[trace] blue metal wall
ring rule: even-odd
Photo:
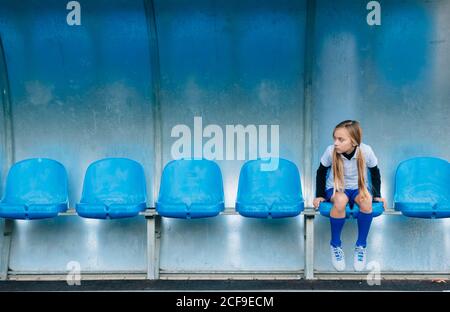
[[[72,208],[80,198],[85,170],[91,162],[104,157],[128,157],[140,162],[144,167],[147,177],[153,177],[153,118],[152,114],[153,92],[150,62],[150,46],[145,8],[143,1],[82,1],[82,26],[72,28],[66,24],[66,1],[0,1],[1,31],[7,61],[13,110],[12,117],[16,160],[34,157],[48,157],[59,161],[67,168],[69,180],[69,201]],[[80,261],[83,270],[101,271],[106,270],[145,270],[145,222],[140,219],[104,223],[76,218],[59,218],[54,220],[33,222],[16,222],[12,242],[10,267],[17,271],[53,271],[64,270],[70,260]],[[153,203],[152,180],[148,184],[149,206]]]
[[[345,119],[356,119],[360,121],[364,132],[363,141],[372,146],[378,158],[382,179],[382,194],[386,199],[389,207],[393,207],[394,177],[396,168],[400,161],[417,156],[432,156],[450,160],[450,50],[450,3],[445,1],[440,2],[426,1],[380,1],[382,13],[381,26],[368,27],[365,16],[367,1],[334,1],[318,0],[316,7],[313,83],[314,92],[313,155],[314,166],[318,167],[320,157],[327,145],[332,144],[331,134],[335,125]],[[449,272],[450,268],[447,260],[450,256],[449,220],[419,220],[398,216],[382,216],[374,220],[369,237],[369,261],[373,260],[378,262],[383,272]],[[315,232],[317,236],[315,252],[316,258],[315,269],[319,271],[333,271],[328,255],[329,221],[324,218],[317,218]],[[353,220],[346,223],[343,234],[344,251],[350,256],[357,237],[357,223]],[[347,267],[347,271],[352,271],[353,267]]]
[[[20,2],[2,1],[2,34],[7,62],[13,108],[12,120],[13,124],[16,160],[33,157],[49,157],[60,161],[69,172],[69,191],[71,207],[79,199],[84,173],[89,163],[103,157],[130,157],[142,163],[148,176],[152,176],[153,161],[152,92],[152,78],[150,74],[150,52],[144,6],[142,1],[90,1],[82,4],[83,20],[80,27],[67,26],[65,3],[58,1],[34,1]]]
[[[193,129],[195,116],[202,117],[203,126],[214,124],[220,126],[225,136],[225,125],[280,125],[280,142],[296,142],[292,144],[280,144],[280,155],[294,161],[302,170],[303,140],[303,78],[306,4],[302,1],[198,1],[194,3],[186,1],[156,1],[155,4],[161,77],[160,101],[161,105],[163,165],[171,160],[171,147],[177,138],[171,138],[171,129],[178,124],[184,124]],[[164,220],[162,229],[161,268],[166,272],[197,271],[282,270],[300,270],[304,267],[302,253],[289,252],[303,247],[301,218],[279,221],[255,221],[232,216],[226,216],[210,220],[188,221]],[[226,206],[233,207],[236,196],[239,171],[244,161],[236,160],[218,160],[223,173]]]
[[[70,206],[79,201],[84,174],[89,163],[103,157],[127,157],[139,161],[144,167],[147,178],[149,205],[154,205],[159,169],[171,159],[172,127],[183,123],[193,129],[194,116],[202,117],[203,125],[216,124],[224,130],[226,125],[280,125],[280,156],[290,159],[299,167],[307,203],[311,205],[315,175],[321,153],[330,144],[333,127],[344,119],[359,119],[363,127],[365,142],[371,145],[378,157],[382,176],[382,192],[392,207],[394,170],[400,161],[415,156],[450,158],[450,17],[450,4],[444,1],[381,1],[382,26],[367,26],[367,1],[309,1],[283,1],[205,1],[160,0],[150,1],[80,1],[82,26],[67,26],[66,0],[14,1],[0,0],[0,35],[4,45],[12,108],[14,160],[45,156],[60,161],[68,169]],[[262,221],[233,216],[221,216],[215,219],[191,221],[164,219],[162,226],[161,267],[165,272],[262,270],[271,271],[297,271],[303,268],[303,223],[301,217],[285,220]],[[18,272],[43,272],[64,271],[69,260],[79,261],[84,271],[145,271],[145,224],[142,218],[113,221],[92,221],[74,217],[60,218],[48,221],[16,222],[12,242],[10,268]],[[448,271],[449,267],[441,259],[449,259],[448,221],[414,220],[399,216],[383,216],[374,221],[369,243],[369,255],[387,271]],[[327,246],[329,238],[328,219],[318,216],[316,223],[316,270],[331,271]],[[237,181],[242,160],[220,160],[219,164],[223,172],[226,206],[233,207],[237,190]],[[356,234],[355,222],[349,221],[344,232],[344,243],[349,252]],[[5,128],[0,127],[0,158],[3,168],[7,168]],[[304,94],[309,78],[312,86],[309,94]],[[8,116],[0,114],[2,126]],[[307,26],[308,15],[314,27]],[[0,172],[2,184],[6,177]]]
[[[219,125],[225,134],[225,125],[280,125],[280,142],[295,142],[295,144],[281,144],[280,155],[293,160],[300,168],[303,151],[302,142],[304,35],[305,31],[305,4],[300,1],[225,1],[199,1],[194,4],[187,1],[156,1],[158,38],[160,57],[161,79],[161,100],[163,135],[163,162],[167,163],[171,159],[170,148],[175,139],[170,136],[172,127],[178,124],[185,124],[193,128],[194,116],[201,116],[204,126],[211,124]],[[238,174],[243,161],[228,160],[219,162],[224,177],[226,206],[233,206],[236,195]]]
[[[400,161],[417,156],[427,156],[440,157],[448,160],[450,153],[450,59],[449,50],[450,4],[445,2],[409,1],[381,1],[382,9],[382,26],[368,27],[365,20],[361,15],[365,10],[365,1],[342,1],[331,3],[325,0],[317,2],[314,80],[314,155],[313,159],[318,167],[320,155],[331,142],[332,130],[337,123],[345,119],[356,119],[361,122],[364,133],[363,141],[372,146],[378,158],[382,176],[382,192],[391,207],[393,202],[394,178],[395,170]]]

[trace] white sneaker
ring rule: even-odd
[[[341,271],[345,270],[345,256],[343,251],[341,247],[335,247],[331,245],[330,246],[332,262],[332,263],[334,267],[337,271]]]
[[[366,251],[366,247],[361,246],[357,246],[355,247],[354,256],[354,269],[357,271],[362,271],[365,269],[366,265],[366,256],[367,252]]]

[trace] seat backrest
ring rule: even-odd
[[[395,178],[395,189],[394,202],[429,202],[434,203],[446,201],[450,202],[450,165],[448,161],[442,159],[430,157],[417,157],[401,162],[397,168]]]
[[[63,165],[55,160],[43,158],[34,158],[20,161],[14,164],[9,171],[7,178],[5,194],[1,202],[20,204],[45,204],[64,203],[68,201],[68,195],[67,174]]]
[[[106,158],[93,162],[87,169],[83,185],[83,190],[81,203],[106,204],[116,204],[139,203],[146,202],[146,184],[144,171],[142,166],[137,162],[133,160],[125,158]]]
[[[162,174],[161,183],[158,200],[159,203],[184,204],[188,206],[192,204],[214,204],[223,203],[224,197],[222,175],[219,166],[214,162],[206,159],[194,160],[186,160],[174,160],[168,163],[165,167]]]
[[[237,202],[243,204],[266,204],[270,206],[275,203],[294,203],[303,202],[302,190],[299,171],[296,165],[290,161],[280,158],[278,161],[278,167],[274,170],[263,170],[262,165],[267,164],[269,161],[259,159],[246,162],[243,166],[240,172],[238,188]]]

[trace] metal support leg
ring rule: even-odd
[[[314,280],[314,218],[315,214],[314,210],[310,213],[305,212],[304,219],[304,228],[305,236],[304,234],[305,244],[304,243],[305,248],[304,252],[305,258],[305,268],[304,272],[306,280]]]
[[[160,256],[159,252],[160,248],[160,224],[161,218],[157,214],[153,216],[149,216],[146,218],[147,222],[147,279],[154,280],[159,278],[159,260]]]
[[[5,222],[3,236],[3,243],[1,247],[0,272],[0,280],[6,280],[8,277],[9,262],[10,256],[10,250],[12,235],[12,233],[14,221],[10,219],[5,219]]]

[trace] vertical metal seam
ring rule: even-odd
[[[152,80],[152,106],[153,120],[154,142],[154,163],[153,186],[153,199],[152,206],[154,206],[158,195],[162,170],[162,127],[161,114],[160,91],[160,70],[159,47],[156,22],[156,18],[154,0],[144,0],[144,5],[148,31],[150,51],[150,60]]]
[[[6,57],[1,36],[0,37],[0,75],[2,76],[1,80],[4,83],[0,87],[2,106],[2,110],[4,122],[3,131],[3,139],[6,157],[6,161],[2,167],[2,178],[6,176],[9,168],[11,167],[15,160],[14,135],[12,117],[12,111],[10,95],[10,87],[6,61]],[[4,224],[4,236],[3,245],[0,249],[0,279],[7,279],[9,267],[10,258],[11,238],[14,224],[12,220],[5,219]],[[3,185],[0,182],[0,187]]]
[[[307,3],[306,13],[305,36],[304,70],[304,91],[303,114],[304,155],[304,168],[305,192],[305,201],[308,206],[312,206],[313,192],[313,163],[312,158],[313,152],[312,139],[313,125],[312,120],[313,116],[312,112],[313,106],[313,89],[312,91],[313,75],[314,47],[315,25],[315,16],[316,0],[308,0]]]
[[[10,95],[10,88],[9,79],[6,62],[6,58],[3,45],[2,39],[0,36],[0,73],[2,76],[2,81],[4,81],[4,85],[1,86],[2,100],[2,110],[5,123],[4,122],[3,131],[4,141],[6,157],[6,166],[3,166],[4,176],[6,175],[7,168],[11,166],[15,161],[14,144],[13,122],[12,119],[12,111]]]

